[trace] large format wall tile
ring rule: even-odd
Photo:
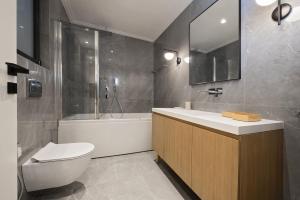
[[[53,74],[50,70],[40,66],[21,56],[18,56],[17,63],[22,66],[27,68],[31,71],[29,75],[19,74],[18,77],[18,142],[23,151],[23,155],[20,159],[18,164],[22,164],[28,157],[51,141],[57,142],[57,123],[55,114],[54,109],[54,81]],[[40,81],[42,84],[43,90],[42,97],[35,98],[31,97],[28,97],[28,91],[27,80],[30,79],[34,79]]]
[[[133,113],[134,112],[139,113],[146,112],[150,112],[153,105],[153,43],[108,32],[103,31],[99,31],[99,38],[100,82],[100,97],[102,102],[104,103],[100,109],[101,112],[110,112],[111,108],[110,106],[114,94],[113,89],[113,79],[118,77],[119,83],[117,90],[117,96],[125,112]],[[105,100],[105,88],[107,85],[109,89],[109,98]],[[115,103],[113,105],[113,112],[120,112],[119,106]]]

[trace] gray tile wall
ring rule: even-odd
[[[60,0],[41,0],[39,1],[40,5],[40,54],[43,67],[49,68],[52,72],[54,68],[54,50],[54,22],[55,20],[59,20],[67,22],[69,22],[69,19],[62,4]]]
[[[18,75],[18,142],[23,151],[22,157],[18,160],[19,167],[23,163],[34,153],[51,141],[53,142],[57,142],[57,117],[54,111],[54,84],[53,49],[53,30],[54,32],[53,19],[59,19],[69,21],[60,0],[40,0],[40,50],[42,66],[40,66],[23,57],[18,55],[17,63],[22,66],[27,68],[31,71],[29,75],[24,75],[22,74]],[[32,78],[41,81],[43,85],[43,94],[41,98],[27,98],[27,78]],[[25,191],[21,200],[35,199]]]
[[[47,142],[52,141],[56,142],[57,138],[57,129],[55,112],[54,111],[54,68],[50,61],[50,48],[41,48],[41,59],[43,66],[40,66],[25,58],[18,55],[18,64],[27,68],[30,70],[30,75],[18,75],[18,122],[20,126],[18,128],[18,140],[24,152],[23,156],[25,157],[29,154],[47,143]],[[41,23],[40,28],[41,42],[41,46],[51,46],[53,42],[48,38],[52,37],[53,28],[48,28],[52,23],[54,16],[66,18],[61,2],[58,0],[42,0],[40,3]],[[27,90],[26,85],[26,78],[35,78],[43,83],[43,94],[42,98],[27,98],[26,95]],[[43,35],[47,35],[47,40],[43,40]],[[54,124],[56,128],[53,128],[53,120]]]
[[[18,161],[19,167],[31,156],[41,148],[51,141],[56,143],[57,139],[57,123],[55,114],[54,109],[54,93],[53,74],[50,70],[40,66],[23,57],[18,55],[17,62],[20,65],[29,69],[30,73],[29,75],[19,74],[18,77],[17,113],[18,123],[18,143],[21,148],[23,152],[22,155]],[[42,97],[38,98],[27,97],[27,79],[35,79],[43,83],[43,92]],[[24,192],[22,200],[32,199],[30,195],[28,195],[25,190]]]
[[[125,113],[139,113],[150,112],[153,105],[153,43],[137,39],[103,31],[99,31],[99,42],[100,84],[100,93],[101,97],[100,112],[110,112],[112,108],[113,112],[120,112],[119,106],[118,106],[115,101],[111,108],[111,103],[113,95],[113,78],[117,77],[119,80],[119,85],[117,88],[117,95]],[[109,87],[109,99],[105,99],[105,89],[106,83]]]
[[[187,56],[189,52],[188,30],[190,21],[202,12],[213,3],[213,0],[194,0],[190,6],[182,13],[156,41],[154,45],[154,67],[157,72],[154,78],[154,107],[164,107],[183,106],[186,100],[192,101],[194,110],[195,109],[219,112],[229,110],[237,110],[261,113],[266,118],[285,121],[285,145],[284,182],[285,200],[293,200],[300,197],[300,119],[296,116],[300,109],[300,94],[299,90],[300,80],[300,41],[299,37],[300,31],[300,21],[290,22],[286,21],[279,27],[270,17],[275,5],[264,7],[259,7],[254,0],[242,0],[242,11],[242,79],[238,81],[234,81],[196,86],[191,87],[189,84],[189,73],[188,64],[184,63],[178,66],[174,63],[164,63],[162,51],[163,48],[178,50],[181,57]],[[208,95],[204,91],[213,86],[224,88],[224,94],[217,98]],[[300,6],[298,1],[286,0],[295,7]]]
[[[53,74],[47,69],[38,65],[19,55],[18,54],[17,63],[20,65],[29,69],[31,74],[27,75],[23,74],[18,74],[18,143],[22,147],[23,153],[21,160],[36,151],[47,144],[48,142],[57,140],[57,123],[55,113],[53,112],[54,104],[53,92],[54,88],[53,81]],[[35,79],[43,83],[43,92],[42,97],[38,98],[27,97],[28,88],[27,85],[27,79]]]

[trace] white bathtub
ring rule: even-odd
[[[95,150],[92,156],[93,158],[125,154],[138,152],[152,150],[152,118],[151,113],[127,113],[123,114],[102,114],[100,119],[89,120],[94,117],[94,115],[84,114],[75,115],[68,117],[63,120],[59,121],[58,134],[58,143],[87,142],[91,143],[95,145]]]

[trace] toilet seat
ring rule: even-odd
[[[94,150],[94,145],[93,145],[89,143],[77,143],[59,144],[55,144],[51,142],[50,142],[38,152],[31,158],[33,162],[45,163],[50,162],[60,161],[67,160],[75,159],[86,155],[90,153]]]

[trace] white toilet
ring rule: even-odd
[[[49,143],[26,162],[22,165],[22,169],[25,187],[28,192],[33,191],[54,188],[62,186],[67,185],[73,182],[86,170],[91,159],[90,154],[95,148],[93,144],[87,143],[79,143],[59,144]]]

